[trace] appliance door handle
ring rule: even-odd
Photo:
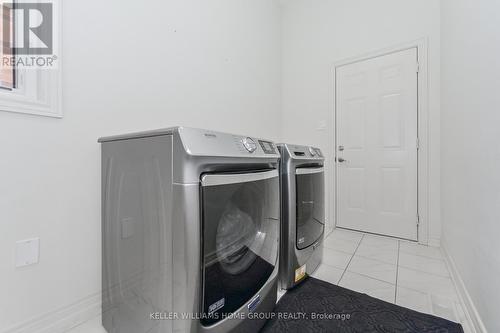
[[[297,168],[296,171],[296,175],[311,174],[324,172],[324,167],[320,167],[318,168]]]
[[[235,174],[230,173],[222,174],[207,174],[202,176],[201,180],[201,184],[203,187],[223,185],[243,183],[269,179],[274,178],[278,178],[279,174],[277,169],[273,169],[273,170],[262,172]]]

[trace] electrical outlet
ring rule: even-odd
[[[40,242],[39,238],[34,238],[32,239],[22,240],[16,242],[16,258],[15,262],[16,268],[37,264],[39,261],[39,246]]]

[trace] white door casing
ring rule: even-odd
[[[336,149],[338,226],[346,228],[414,240],[418,239],[417,208],[418,85],[417,48],[408,49],[337,67],[336,72]]]

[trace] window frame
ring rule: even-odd
[[[43,69],[39,68],[35,69],[15,68],[15,86],[12,88],[4,88],[0,89],[0,112],[10,112],[42,116],[57,118],[63,118],[62,105],[62,88],[61,84],[62,80],[62,23],[62,1],[53,1],[54,5],[53,19],[56,27],[54,37],[54,41],[58,46],[57,59],[58,63],[57,68],[49,69]]]

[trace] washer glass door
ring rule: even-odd
[[[202,199],[203,273],[202,324],[209,325],[223,319],[224,315],[229,315],[253,298],[269,279],[277,263],[279,226],[279,176],[277,170],[240,174],[233,173],[219,174],[207,174],[202,177],[201,190]],[[257,305],[259,301],[251,302],[252,307]]]
[[[300,250],[304,249],[315,243],[319,239],[323,233],[324,229],[324,171],[323,167],[307,168],[304,167],[300,168],[296,168],[296,247]]]

